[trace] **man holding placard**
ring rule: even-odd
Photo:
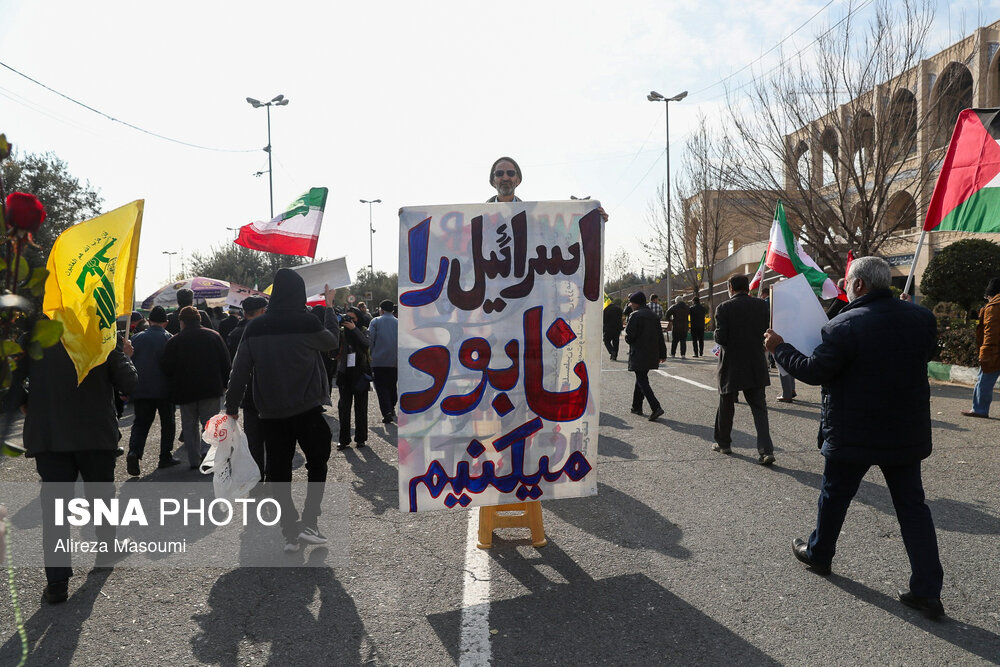
[[[899,592],[899,600],[930,618],[939,618],[944,612],[940,599],[943,575],[932,517],[924,499],[920,462],[932,452],[929,392],[926,365],[936,350],[936,322],[934,316],[924,308],[891,297],[891,267],[881,258],[865,257],[853,261],[846,282],[849,304],[822,328],[822,340],[807,357],[770,328],[765,337],[765,347],[794,377],[809,384],[822,384],[822,412],[818,443],[826,458],[816,527],[808,541],[796,538],[793,542],[793,555],[820,575],[828,575],[847,509],[868,469],[875,464],[881,468],[893,501],[911,567],[910,590]]]

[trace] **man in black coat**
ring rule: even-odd
[[[262,479],[266,479],[267,472],[266,461],[266,452],[260,422],[260,416],[253,399],[252,380],[252,375],[240,406],[243,411],[243,429],[247,438],[249,449],[262,475]],[[264,314],[268,303],[263,297],[250,296],[243,300],[241,304],[244,316],[230,333],[227,342],[231,359],[235,359],[236,354],[249,322]]]
[[[741,274],[730,277],[728,284],[730,299],[719,305],[716,311],[715,341],[721,348],[718,365],[718,375],[720,399],[715,421],[713,450],[731,455],[731,435],[737,395],[740,390],[751,410],[757,435],[757,447],[760,464],[768,466],[775,462],[765,399],[765,387],[770,384],[768,366],[763,345],[764,333],[768,328],[770,319],[768,306],[763,300],[749,295],[749,282],[747,276]]]
[[[57,545],[69,543],[70,529],[68,525],[56,526],[54,519],[55,501],[73,496],[72,486],[79,476],[84,481],[84,491],[88,499],[100,498],[109,499],[114,496],[114,474],[120,433],[114,405],[114,393],[131,394],[137,382],[137,372],[127,357],[133,350],[126,339],[123,351],[112,350],[104,363],[93,368],[78,385],[76,368],[61,341],[45,350],[38,361],[25,354],[19,363],[11,386],[10,405],[21,409],[25,416],[23,439],[27,457],[34,458],[41,481],[42,537],[47,585],[42,594],[42,602],[51,604],[66,601],[68,594],[68,582],[72,572],[70,551],[56,549]],[[115,555],[115,526],[95,525],[96,539],[107,547],[107,553],[99,553],[98,558],[110,563]]]
[[[629,305],[632,311],[627,323],[625,340],[630,345],[628,367],[636,375],[631,413],[642,415],[642,402],[644,397],[649,402],[651,410],[649,421],[654,421],[665,413],[651,388],[648,378],[649,371],[657,368],[659,364],[666,360],[667,351],[659,318],[647,307],[645,294],[640,291],[629,296]]]
[[[183,438],[191,470],[196,469],[209,449],[201,437],[208,419],[221,412],[222,397],[227,387],[231,365],[228,348],[218,333],[212,329],[202,326],[199,311],[192,306],[187,306],[180,311],[181,331],[167,341],[163,351],[162,366],[168,381],[170,397],[180,407]]]
[[[617,360],[619,350],[621,333],[623,329],[623,309],[614,301],[603,310],[603,337],[604,343],[612,361]]]
[[[690,325],[690,331],[692,340],[693,356],[698,357],[703,356],[704,352],[705,317],[708,311],[701,303],[699,296],[695,296],[689,313]]]
[[[671,357],[676,356],[676,352],[679,344],[682,358],[686,358],[686,341],[688,333],[688,329],[690,308],[686,304],[681,296],[675,297],[675,303],[665,313],[663,318],[670,322],[671,332],[671,347],[670,351]]]
[[[179,316],[180,311],[185,307],[193,305],[194,293],[191,289],[185,288],[176,291],[176,298],[178,306],[177,310],[168,315],[166,330],[172,335],[176,335],[181,331],[181,326]],[[201,325],[209,330],[213,328],[208,314],[203,310],[198,310],[200,317]]]
[[[829,575],[838,537],[851,501],[870,466],[879,465],[889,489],[912,570],[909,590],[899,592],[900,601],[934,619],[945,613],[940,600],[943,577],[932,516],[926,504],[921,477],[921,461],[930,455],[932,447],[927,363],[936,350],[936,320],[929,310],[891,297],[891,267],[881,258],[866,257],[853,260],[846,283],[849,304],[822,329],[822,341],[808,358],[769,329],[764,343],[780,365],[802,382],[822,385],[822,410],[818,440],[825,462],[816,527],[808,540],[794,539],[793,554],[819,574]]]

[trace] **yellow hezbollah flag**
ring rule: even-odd
[[[603,308],[606,308],[613,303],[610,297],[605,292],[604,295],[604,299]]]
[[[42,311],[52,319],[64,323],[62,341],[77,370],[78,382],[82,382],[91,369],[103,363],[116,345],[116,317],[132,312],[134,284],[144,200],[138,200],[110,212],[70,227],[56,239],[47,262],[48,274]]]

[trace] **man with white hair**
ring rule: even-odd
[[[931,454],[932,445],[927,364],[936,350],[936,320],[929,310],[892,297],[890,289],[891,271],[887,261],[872,256],[853,260],[847,279],[848,305],[822,328],[822,343],[807,357],[769,328],[765,336],[765,347],[789,373],[806,384],[822,384],[822,410],[818,442],[825,460],[816,527],[808,541],[796,538],[793,542],[793,555],[820,575],[829,575],[837,541],[850,503],[870,466],[878,465],[889,489],[912,570],[908,590],[899,592],[900,601],[934,620],[945,613],[940,599],[943,577],[932,514],[925,502],[920,462]]]

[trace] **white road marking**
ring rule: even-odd
[[[711,391],[717,391],[719,388],[710,386],[679,376],[673,375],[657,369],[655,372],[666,377],[679,380],[686,383]]]
[[[459,662],[460,667],[480,667],[490,665],[491,655],[489,624],[489,610],[490,582],[489,557],[486,551],[478,548],[479,508],[473,508],[469,513],[466,545],[461,622],[461,632]]]

